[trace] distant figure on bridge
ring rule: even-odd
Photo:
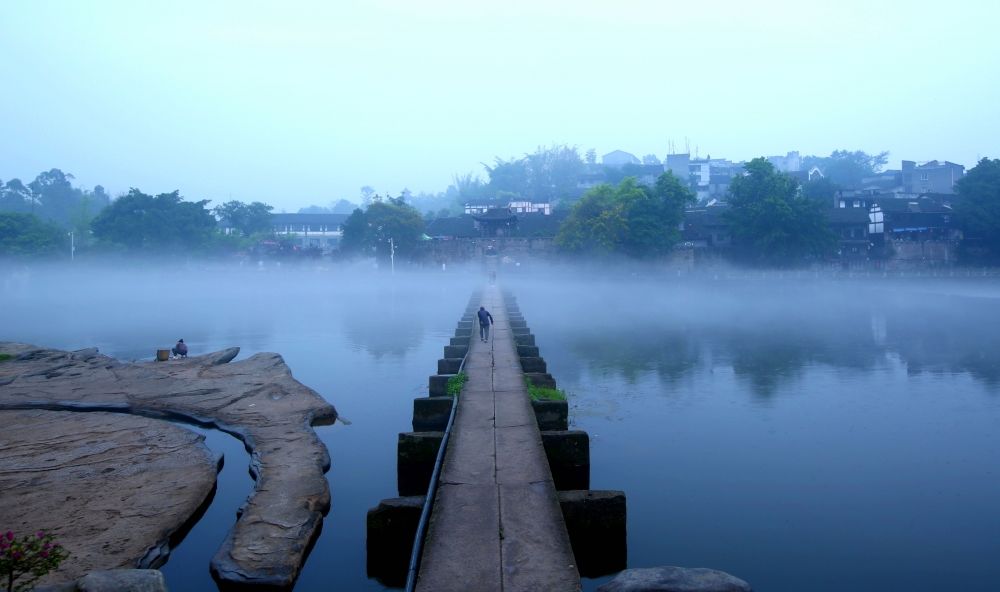
[[[181,357],[186,358],[188,353],[188,348],[183,339],[179,339],[177,343],[172,349],[172,354],[176,357]]]
[[[480,336],[482,342],[488,342],[490,326],[493,322],[493,317],[482,305],[477,313],[480,327]]]

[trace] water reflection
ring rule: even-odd
[[[425,329],[420,316],[412,314],[400,309],[394,295],[382,295],[374,297],[374,306],[375,314],[347,314],[341,319],[344,335],[352,347],[363,349],[377,359],[387,356],[401,357],[419,345],[424,338]]]
[[[683,330],[668,328],[659,329],[647,328],[640,331],[605,328],[598,330],[588,329],[568,337],[572,358],[579,362],[574,369],[577,375],[583,367],[620,373],[627,383],[633,384],[643,375],[655,372],[665,383],[679,380],[699,364],[701,357],[698,341]]]
[[[557,360],[561,379],[575,380],[585,373],[611,374],[631,385],[648,375],[655,375],[668,388],[702,370],[731,369],[755,395],[767,398],[802,379],[804,367],[817,363],[841,370],[866,371],[885,365],[888,355],[902,360],[911,375],[926,372],[967,373],[994,389],[1000,385],[1000,320],[990,300],[949,297],[929,297],[906,301],[877,291],[857,293],[831,307],[829,300],[798,301],[792,306],[756,301],[749,295],[738,309],[718,309],[704,314],[662,309],[639,322],[618,315],[613,323],[603,319],[559,327],[558,344],[539,337],[542,355]],[[553,312],[542,309],[526,317],[549,317]],[[551,319],[545,319],[541,326],[553,328]]]
[[[812,591],[903,589],[912,590],[993,590],[998,577],[1000,476],[995,469],[995,452],[1000,446],[1000,397],[996,397],[1000,364],[999,284],[956,294],[955,285],[877,282],[686,282],[653,286],[624,281],[611,286],[568,278],[561,282],[524,282],[515,292],[552,374],[569,393],[574,427],[591,433],[592,487],[623,489],[629,495],[628,566],[695,565],[716,567],[744,577],[758,589],[797,592],[807,580]],[[595,590],[599,579],[585,581],[584,590]]]
[[[908,375],[925,373],[968,373],[995,392],[1000,386],[1000,316],[996,312],[996,302],[990,299],[945,297],[928,297],[919,302],[896,302],[891,310],[886,311],[886,346],[906,362]]]

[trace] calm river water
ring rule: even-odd
[[[628,500],[629,567],[677,565],[714,567],[739,575],[760,591],[996,589],[1000,575],[1000,346],[1000,284],[992,280],[734,280],[618,277],[601,281],[594,272],[504,276],[500,283],[513,289],[551,372],[570,396],[572,427],[591,433],[592,488],[625,490]],[[325,396],[351,424],[317,428],[330,451],[332,509],[295,590],[377,590],[383,587],[365,575],[365,512],[382,498],[395,497],[395,434],[410,429],[412,398],[426,394],[426,383],[480,275],[462,271],[384,274],[336,270],[96,269],[0,270],[0,339],[68,349],[94,346],[121,359],[146,359],[183,336],[195,355],[238,344],[243,358],[261,351],[281,352],[296,378]],[[213,505],[163,568],[172,590],[214,590],[207,565],[251,486],[242,444],[209,429],[206,442],[227,457]],[[593,590],[604,578],[585,582]]]

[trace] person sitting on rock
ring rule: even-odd
[[[183,339],[179,339],[179,340],[172,350],[172,354],[176,357],[181,357],[186,358],[188,353],[188,348]]]

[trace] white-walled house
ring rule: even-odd
[[[277,235],[292,238],[297,246],[301,248],[318,248],[324,252],[329,252],[338,248],[343,235],[342,224],[348,219],[348,214],[272,214],[272,231]]]

